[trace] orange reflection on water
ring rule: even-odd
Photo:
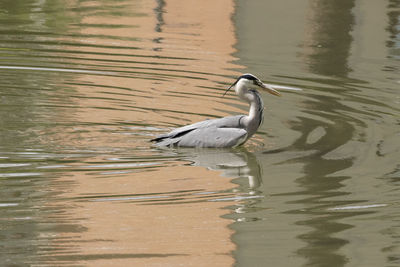
[[[92,173],[77,172],[67,179],[74,182],[73,191],[64,193],[62,197],[68,199],[85,196],[88,198],[80,198],[68,213],[68,221],[78,223],[83,231],[78,233],[57,233],[57,239],[63,241],[68,240],[69,249],[52,255],[52,260],[61,264],[73,259],[76,263],[80,262],[86,266],[106,266],[112,263],[118,265],[150,266],[159,265],[176,266],[180,264],[199,266],[209,266],[213,265],[226,266],[233,264],[233,259],[230,253],[236,248],[230,239],[232,232],[228,227],[229,221],[220,217],[227,213],[224,207],[233,203],[222,201],[207,201],[212,200],[205,191],[216,191],[225,190],[233,186],[228,179],[220,177],[218,173],[206,170],[202,167],[176,166],[149,172],[143,172],[132,175],[122,175],[105,178],[100,178]],[[56,206],[71,207],[71,202],[67,201],[63,204],[61,200]]]
[[[226,76],[237,76],[236,72],[230,69],[241,67],[232,63],[236,59],[231,55],[234,51],[235,38],[231,18],[233,7],[231,0],[218,2],[204,1],[200,3],[193,1],[165,1],[165,4],[145,1],[141,4],[127,7],[124,11],[133,15],[123,16],[107,17],[107,25],[125,25],[130,27],[113,28],[89,26],[80,30],[82,34],[90,36],[111,36],[126,37],[122,40],[90,39],[94,46],[83,47],[82,62],[78,60],[75,62],[86,64],[86,60],[92,60],[90,68],[106,72],[106,75],[82,75],[74,88],[79,92],[78,105],[83,108],[74,115],[78,121],[87,121],[99,123],[120,121],[165,126],[185,124],[216,116],[227,116],[226,111],[238,110],[226,105],[230,100],[220,98],[224,89],[232,80]],[[104,17],[90,16],[81,19],[83,25],[104,25]]]
[[[108,72],[104,75],[77,75],[71,84],[76,93],[73,101],[77,107],[72,117],[81,128],[78,139],[70,140],[77,130],[61,133],[58,139],[87,148],[115,147],[119,149],[129,147],[137,154],[139,146],[149,150],[148,136],[116,134],[116,130],[126,125],[159,125],[160,129],[197,121],[208,116],[224,116],[233,108],[220,102],[221,85],[230,82],[229,76],[238,74],[229,69],[239,66],[232,64],[235,40],[232,22],[233,4],[232,0],[214,1],[171,1],[160,7],[155,1],[143,1],[143,5],[126,6],[125,12],[140,15],[107,17],[107,24],[123,24],[131,27],[114,29],[105,27],[83,27],[82,34],[89,35],[127,37],[126,40],[90,39],[99,46],[83,46],[81,59],[75,59],[75,63],[85,64],[92,59],[94,66],[84,65],[82,67]],[[182,162],[174,162],[149,170],[133,167],[126,173],[111,164],[108,158],[91,159],[73,164],[80,171],[71,171],[57,181],[71,185],[56,205],[68,207],[67,220],[78,223],[83,230],[79,232],[64,232],[56,233],[58,240],[69,240],[69,247],[61,254],[50,255],[57,262],[78,262],[88,266],[128,265],[133,266],[191,266],[227,266],[235,263],[231,253],[236,248],[231,239],[230,220],[220,218],[228,212],[223,208],[234,203],[227,201],[214,201],[221,192],[234,188],[229,179],[220,177],[220,173],[207,170],[203,167],[183,166]],[[102,16],[90,16],[82,19],[82,25],[99,25],[105,22]],[[71,199],[77,202],[71,207]],[[139,47],[131,50],[125,47]],[[116,46],[111,48],[102,45]],[[162,8],[162,12],[154,11]]]

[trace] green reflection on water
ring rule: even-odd
[[[389,77],[394,76],[379,70],[369,76],[359,70],[364,58],[360,57],[359,47],[368,46],[375,51],[385,50],[385,40],[378,40],[372,44],[366,44],[355,31],[364,30],[363,19],[378,7],[383,11],[387,8],[384,3],[361,6],[355,1],[326,1],[322,0],[304,3],[283,1],[238,1],[235,19],[238,41],[236,54],[241,64],[247,66],[247,71],[274,81],[286,79],[287,83],[303,87],[305,95],[290,96],[290,100],[303,102],[303,111],[285,109],[274,101],[264,100],[270,108],[261,131],[267,131],[282,146],[257,155],[257,160],[262,168],[262,185],[258,190],[265,198],[256,202],[248,201],[244,208],[253,211],[242,215],[244,219],[232,225],[235,232],[233,239],[239,246],[234,253],[238,266],[256,266],[260,262],[272,266],[341,266],[371,262],[380,265],[398,261],[398,257],[390,257],[395,253],[375,253],[376,246],[385,247],[386,241],[368,247],[367,242],[374,243],[377,237],[369,233],[381,230],[379,219],[370,221],[377,227],[364,228],[363,256],[366,260],[356,259],[353,253],[359,245],[357,238],[350,233],[360,233],[357,216],[364,217],[370,214],[383,219],[386,212],[371,211],[355,209],[351,212],[333,212],[331,208],[378,201],[383,203],[394,201],[386,191],[386,196],[376,200],[370,188],[379,183],[376,179],[398,168],[392,159],[377,164],[379,151],[374,149],[382,136],[394,136],[398,130],[393,122],[397,109],[391,102],[377,100],[379,80],[386,79],[384,86],[396,87]],[[386,122],[382,134],[370,134],[375,127],[373,121],[378,119]],[[286,119],[286,132],[280,129],[274,118],[275,113]],[[366,30],[380,34],[389,29],[393,30],[393,25],[380,27],[370,27]],[[378,14],[379,21],[386,21],[386,15],[393,18],[393,12],[388,7],[387,14]],[[370,194],[361,194],[350,185],[354,183]],[[280,158],[286,154],[287,158],[275,165],[271,157]],[[370,112],[376,109],[389,111],[384,118],[377,112]],[[393,61],[380,58],[376,62],[393,65]],[[396,224],[388,219],[389,229],[393,230]],[[380,237],[392,243],[394,236]],[[388,43],[393,45],[393,37],[388,36]],[[290,140],[286,143],[278,139],[288,139],[290,135]],[[399,146],[388,140],[392,146]],[[376,66],[369,65],[372,71]],[[367,169],[374,170],[372,175]],[[388,100],[394,96],[388,94]],[[250,223],[241,223],[247,219]],[[239,214],[232,217],[239,219]]]

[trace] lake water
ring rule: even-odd
[[[0,5],[0,261],[2,266],[331,266],[400,266],[400,21],[399,1],[331,1],[327,0],[293,1],[259,1],[93,0],[2,0]],[[264,123],[257,134],[242,147],[235,149],[157,149],[148,140],[173,128],[205,119],[247,112],[248,107],[232,93],[222,98],[222,94],[238,75],[247,72],[255,74],[265,82],[304,88],[302,92],[284,92],[280,98],[262,93],[266,107]]]

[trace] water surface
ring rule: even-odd
[[[399,7],[396,1],[365,3],[358,1],[314,1],[294,3],[286,1],[151,1],[46,1],[30,0],[26,1],[4,1],[0,3],[0,192],[0,260],[4,265],[77,266],[121,265],[150,266],[265,266],[395,266],[400,264],[398,211],[399,147]],[[266,110],[264,123],[257,134],[243,147],[236,149],[158,149],[151,146],[149,139],[172,128],[205,119],[247,112],[247,106],[231,94],[222,98],[223,92],[236,76],[249,71],[267,82],[304,88],[302,93],[286,93],[280,98],[263,94]]]

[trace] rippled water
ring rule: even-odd
[[[111,1],[28,0],[0,2],[0,228],[0,260],[4,266],[106,266],[110,265],[149,266],[304,266],[395,266],[400,264],[399,222],[400,94],[400,64],[399,5],[397,1],[373,2],[320,0],[296,3],[285,1]],[[205,119],[247,112],[247,106],[231,94],[222,99],[223,92],[237,75],[245,72],[254,73],[266,82],[301,87],[303,92],[287,93],[281,98],[263,95],[267,107],[264,123],[257,134],[242,148],[222,150],[208,149],[155,149],[148,140],[175,127]]]

